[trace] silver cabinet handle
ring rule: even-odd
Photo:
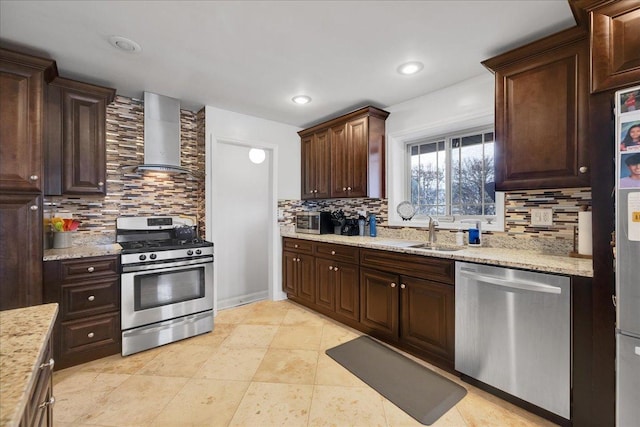
[[[99,187],[103,187],[104,185],[105,184],[101,181],[97,183],[99,184],[98,185]]]
[[[298,248],[298,244],[294,244],[294,248]]]
[[[93,301],[95,300],[95,296],[94,295],[90,295],[87,299],[89,300],[87,301]]]
[[[392,287],[390,288],[395,288],[397,286],[395,282],[394,284],[393,281],[390,286]]]
[[[333,266],[329,266],[329,270],[333,270]]]
[[[37,211],[39,209],[37,205],[32,205],[31,207],[30,205],[30,210],[35,211]]]
[[[45,401],[38,406],[39,409],[43,409],[47,407],[48,406],[50,406],[54,405],[56,400],[55,399],[52,395],[47,401]]]
[[[314,193],[314,190],[310,190],[309,193],[312,194]]]
[[[584,166],[582,166],[579,168],[579,172],[584,174],[585,173],[588,171],[588,167]]]
[[[335,255],[337,253],[335,251],[331,251],[331,255]]]
[[[342,190],[345,191],[348,189],[345,187],[344,186]]]
[[[37,181],[39,177],[37,176],[39,175],[32,175],[29,177],[30,181]]]
[[[350,191],[353,189],[351,187],[347,187],[347,190]]]
[[[88,339],[89,338],[92,338],[96,335],[92,332],[91,332],[87,334]]]
[[[53,370],[55,364],[55,360],[52,358],[50,358],[48,362],[42,363],[39,368],[42,369],[44,369],[48,367],[51,370]]]
[[[400,287],[401,289],[405,289],[406,287],[407,286],[403,283],[401,283]]]
[[[334,271],[338,271],[338,267],[334,267]]]
[[[94,267],[90,266],[92,267],[88,267],[87,270],[89,273],[95,272],[93,271],[95,270]]]

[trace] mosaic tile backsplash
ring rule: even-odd
[[[566,255],[573,250],[574,227],[577,227],[578,213],[582,206],[591,206],[591,188],[576,188],[574,189],[563,189],[511,192],[505,194],[505,232],[483,232],[483,245],[491,247],[503,247],[535,250],[550,254]],[[356,218],[358,210],[375,213],[380,223],[377,234],[381,237],[423,240],[428,239],[428,230],[424,228],[388,226],[388,199],[377,199],[357,198],[355,199],[333,199],[313,201],[291,200],[279,200],[278,207],[284,214],[279,221],[281,226],[293,226],[296,212],[314,210],[332,210],[342,209],[348,218]],[[541,227],[530,227],[531,217],[530,208],[551,208],[553,213],[553,226]],[[438,240],[444,243],[454,243],[456,230],[438,230]]]
[[[106,148],[107,186],[107,196],[49,196],[45,198],[45,218],[56,213],[71,214],[82,223],[78,232],[74,237],[74,245],[89,242],[99,244],[113,243],[115,239],[115,221],[118,216],[151,215],[185,215],[197,218],[201,227],[200,232],[204,234],[204,205],[205,179],[182,175],[140,174],[122,170],[122,166],[133,166],[144,162],[144,101],[118,96],[107,108]],[[197,113],[181,109],[181,165],[195,172],[205,173],[204,126],[204,109]]]

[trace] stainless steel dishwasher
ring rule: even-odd
[[[570,277],[460,262],[456,262],[455,317],[455,370],[549,411],[570,420],[570,391],[571,373],[570,350],[571,323],[570,312]]]

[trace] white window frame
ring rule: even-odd
[[[415,217],[409,221],[403,221],[397,212],[397,207],[399,203],[410,199],[409,176],[410,170],[408,150],[408,145],[412,144],[419,140],[431,140],[446,136],[494,126],[494,114],[480,113],[460,117],[412,130],[393,133],[388,135],[387,179],[388,213],[388,225],[393,226],[416,227],[428,227],[429,223],[428,217]],[[485,231],[504,231],[504,192],[495,192],[496,215],[488,217],[484,216],[442,216],[436,217],[440,229],[468,229],[472,224],[459,222],[463,219],[477,219],[481,221],[481,228]]]

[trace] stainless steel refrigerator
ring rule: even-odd
[[[640,85],[616,92],[615,114],[616,118],[616,255],[615,259],[616,283],[616,345],[617,349],[616,368],[616,418],[618,427],[640,427]]]

